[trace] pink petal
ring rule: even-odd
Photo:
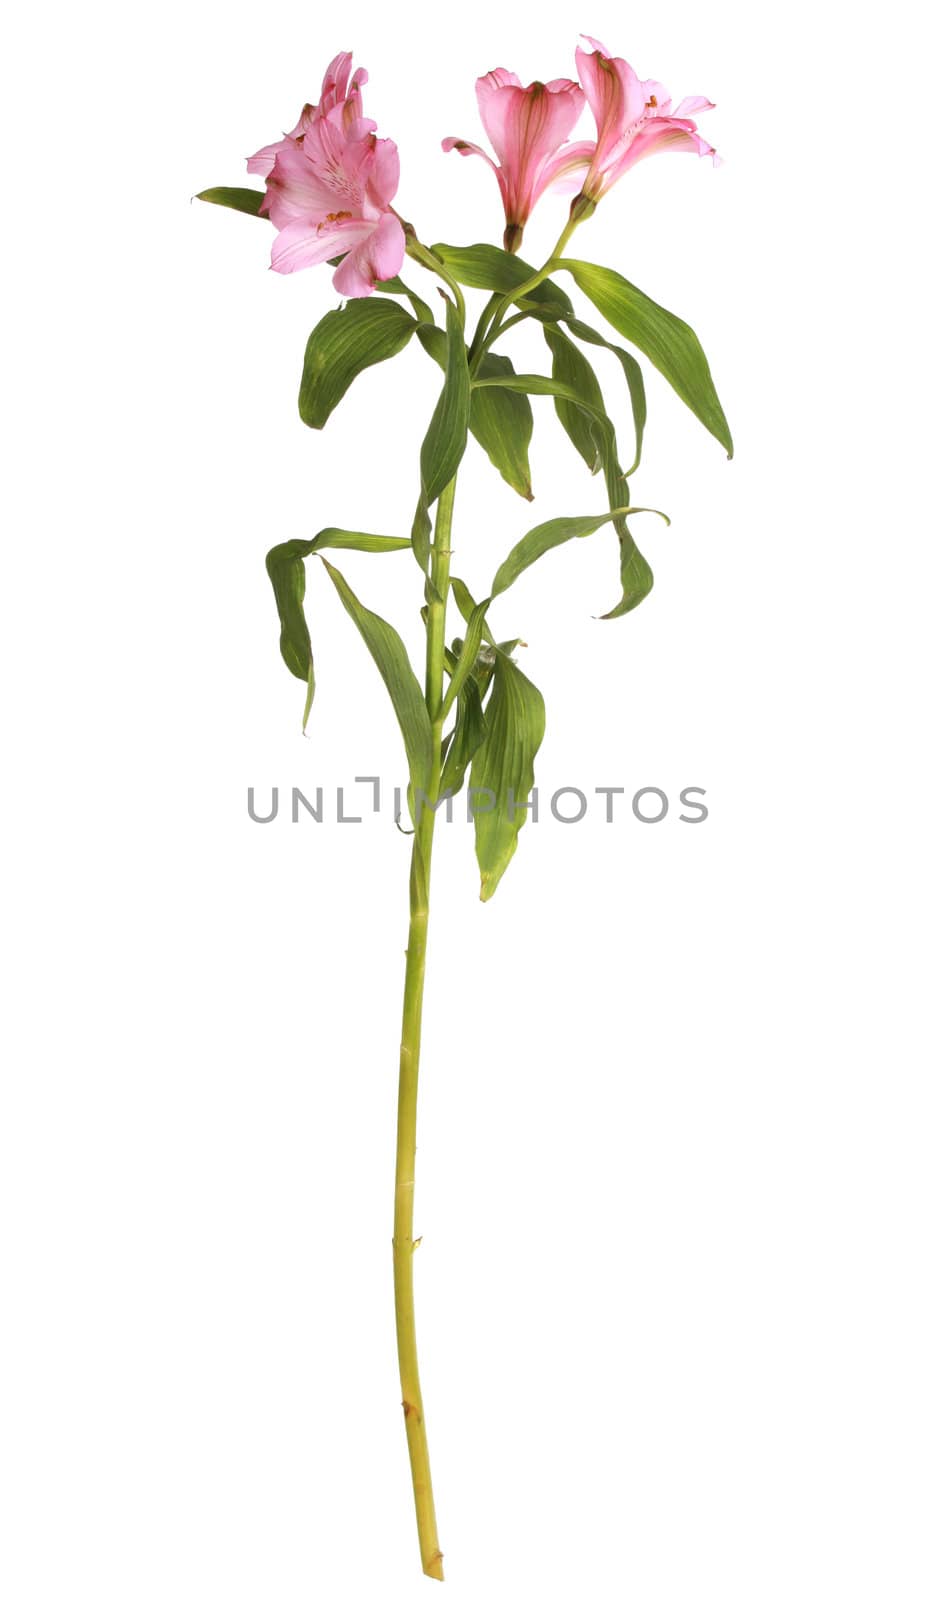
[[[271,253],[271,267],[280,273],[288,274],[306,267],[323,263],[345,252],[353,250],[374,231],[374,225],[366,222],[351,222],[322,225],[305,222],[294,222],[281,229],[273,242]]]
[[[702,111],[714,109],[714,104],[702,96],[692,96],[684,98],[672,114],[675,118],[688,117]]]
[[[352,65],[352,52],[340,52],[330,63],[325,73],[321,90],[320,111],[325,114],[333,107],[345,99]]]
[[[270,218],[279,229],[295,221],[320,221],[330,212],[361,210],[361,194],[350,203],[344,203],[338,189],[326,181],[325,169],[310,160],[301,145],[291,142],[278,153],[267,186]]]
[[[368,235],[348,253],[333,275],[333,285],[342,294],[350,298],[364,297],[373,292],[376,281],[383,281],[396,275],[403,262],[405,250],[405,237],[401,223],[389,212],[381,218]]]
[[[712,147],[701,137],[690,122],[656,118],[648,122],[632,142],[624,155],[607,174],[609,187],[633,165],[653,154],[679,151],[687,153],[692,152],[701,156],[717,154]]]
[[[500,158],[504,159],[504,142],[507,110],[510,100],[510,90],[523,88],[517,75],[503,68],[498,68],[477,79],[475,89],[480,116],[491,143]]]
[[[640,120],[644,113],[646,97],[642,85],[630,65],[621,58],[609,56],[600,49],[591,54],[576,49],[577,73],[596,121],[601,145],[607,139],[611,141],[620,136],[623,129]]]
[[[445,153],[455,149],[461,156],[468,156],[474,154],[479,156],[496,172],[496,164],[483,148],[471,142],[454,137],[449,137],[442,140],[442,149]]]
[[[273,169],[275,157],[284,147],[288,143],[288,139],[282,139],[263,147],[248,159],[246,163],[248,173],[268,177]]]
[[[399,154],[396,144],[390,139],[375,140],[372,161],[367,173],[366,192],[371,203],[381,209],[386,208],[394,197],[398,187],[400,172]]]
[[[537,194],[551,187],[556,194],[576,194],[581,187],[583,178],[589,166],[596,147],[594,141],[577,141],[567,145],[560,151],[554,154],[542,168],[536,188]]]

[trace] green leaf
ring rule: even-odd
[[[444,384],[421,448],[421,491],[411,531],[411,543],[417,560],[423,571],[427,571],[432,523],[427,509],[447,486],[456,473],[466,447],[471,405],[471,384],[462,324],[454,305],[447,301],[447,333],[418,324],[415,328],[423,345],[445,372]]]
[[[464,334],[460,318],[453,304],[447,302],[447,335],[445,347],[445,382],[421,448],[421,466],[422,486],[427,505],[432,504],[454,476],[464,453],[470,417],[471,389]]]
[[[474,389],[471,396],[469,429],[507,483],[528,500],[533,500],[528,453],[533,427],[532,409],[526,396],[503,390],[487,391]],[[447,336],[439,327],[420,323],[415,332],[426,351],[444,370],[447,357]],[[481,358],[480,371],[486,376],[500,376],[514,372],[508,357],[488,352]]]
[[[439,257],[452,275],[463,285],[488,290],[504,295],[513,291],[535,275],[536,270],[521,258],[492,245],[484,244],[462,247],[439,244],[434,247],[434,254]],[[557,305],[568,311],[572,309],[568,296],[551,279],[546,279],[529,291],[531,299]]]
[[[405,347],[417,325],[416,320],[394,301],[369,297],[350,300],[344,308],[331,311],[316,325],[307,342],[299,398],[299,411],[302,419],[309,427],[322,428],[355,378],[368,367],[391,358]]]
[[[484,621],[490,601],[489,597],[474,608],[468,621],[468,627],[444,697],[442,709],[442,717],[446,716],[452,704],[467,680],[477,661],[484,633]]]
[[[533,416],[529,400],[526,395],[503,389],[475,389],[472,394],[470,425],[473,434],[503,478],[516,492],[529,501],[533,499],[528,450],[533,430]],[[505,356],[489,352],[481,357],[479,372],[486,377],[513,374],[512,362]]]
[[[626,614],[640,604],[651,591],[654,581],[652,570],[635,543],[626,525],[620,521],[619,529],[621,598],[611,610],[601,615],[601,620],[616,619]]]
[[[305,731],[314,696],[314,672],[311,640],[303,608],[306,581],[303,558],[323,548],[343,548],[368,552],[382,553],[410,548],[410,540],[375,535],[330,527],[322,530],[313,540],[291,540],[271,549],[266,558],[267,571],[273,587],[281,629],[280,646],[282,656],[291,673],[309,685],[302,724]]]
[[[573,337],[606,349],[613,353],[621,364],[629,392],[633,415],[636,443],[636,455],[632,466],[623,475],[628,477],[637,469],[641,461],[642,447],[647,411],[643,374],[639,363],[623,348],[608,341],[595,329],[572,316],[565,319],[566,325]]]
[[[261,216],[260,206],[265,197],[265,191],[235,187],[212,187],[196,195],[199,200],[239,211],[250,215]]]
[[[729,458],[733,455],[733,444],[729,428],[713,383],[707,360],[696,335],[689,325],[657,304],[612,269],[577,260],[562,260],[559,265],[570,272],[579,287],[617,331],[643,351],[708,430],[725,448]]]
[[[516,544],[498,569],[492,585],[491,598],[495,597],[510,587],[523,572],[549,550],[575,538],[587,537],[617,517],[650,512],[661,517],[668,524],[670,519],[663,513],[652,508],[627,506],[592,516],[556,518],[534,527]]]
[[[603,616],[603,620],[620,617],[642,602],[650,591],[654,582],[651,569],[632,539],[623,515],[627,487],[618,461],[614,428],[608,416],[587,396],[563,383],[532,374],[481,380],[485,385],[504,384],[533,393],[549,395],[567,400],[587,411],[599,430],[600,447],[610,507],[614,513],[620,548],[620,576],[623,594],[616,606]]]
[[[592,366],[558,326],[546,325],[543,330],[545,339],[552,354],[552,376],[555,381],[576,391],[599,413],[605,414],[602,392]],[[556,413],[565,431],[591,472],[596,473],[603,464],[602,449],[602,431],[590,410],[579,407],[557,395],[554,402]]]
[[[421,687],[412,669],[404,643],[395,629],[385,620],[362,605],[340,572],[323,558],[324,564],[346,609],[353,620],[379,670],[391,700],[402,733],[409,766],[411,785],[415,794],[426,793],[431,778],[432,744],[432,729]]]
[[[442,799],[459,792],[464,782],[465,775],[475,753],[484,741],[486,728],[482,705],[481,689],[473,677],[469,676],[460,691],[455,726],[447,743],[439,794]]]
[[[399,277],[395,277],[385,280],[376,280],[376,290],[380,293],[405,296],[409,301],[419,323],[434,325],[434,315],[431,309],[423,299],[409,286],[404,283]]]
[[[475,847],[481,874],[481,898],[484,902],[492,896],[516,849],[518,832],[527,814],[522,808],[534,784],[534,760],[544,734],[545,710],[541,694],[507,656],[498,651],[495,660],[493,686],[485,713],[485,738],[472,759],[471,788],[490,790],[497,801],[491,810],[478,809],[485,796],[474,796]]]

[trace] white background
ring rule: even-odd
[[[262,557],[270,544],[332,524],[404,532],[437,374],[418,347],[366,376],[320,435],[296,418],[298,369],[309,328],[335,301],[326,273],[268,274],[269,227],[188,200],[205,185],[244,182],[241,158],[290,124],[338,47],[371,69],[368,108],[403,154],[399,206],[428,241],[499,238],[500,208],[487,170],[439,152],[444,133],[480,138],[472,80],[498,63],[543,79],[568,72],[581,26],[681,95],[706,92],[720,107],[702,124],[726,162],[650,161],[627,177],[577,238],[576,252],[616,266],[699,329],[737,439],[732,464],[653,372],[640,500],[669,510],[674,526],[638,521],[657,585],[642,609],[615,624],[590,620],[618,597],[612,531],[551,554],[494,608],[548,702],[538,783],[707,788],[709,821],[642,826],[630,814],[529,828],[496,899],[481,906],[469,828],[445,828],[437,852],[418,1167],[420,1341],[446,1573],[458,1597],[626,1596],[641,1600],[932,1600],[945,1594],[945,1092],[939,1040],[942,936],[944,508],[938,213],[944,188],[937,44],[914,7],[698,5],[597,8],[367,4],[350,10],[196,3],[146,10],[103,5],[20,14],[7,38],[4,353],[9,388],[4,649],[9,1033],[3,1109],[3,1591],[14,1600],[288,1600],[420,1592],[390,1306],[390,1195],[408,843],[384,816],[357,826],[249,822],[245,790],[401,779],[398,734],[373,666],[316,562],[309,575],[319,688],[308,740],[300,737],[301,688],[284,670]],[[473,446],[463,473],[454,566],[480,594],[512,541],[544,516],[598,510],[603,494],[538,401],[532,508],[515,499]],[[337,558],[364,600],[400,623],[420,657],[418,574],[409,556]],[[563,201],[547,199],[527,232],[527,259],[541,260],[560,226]],[[605,367],[613,409],[629,439],[624,396]],[[517,361],[538,366],[544,347],[525,334]]]

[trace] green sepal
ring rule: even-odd
[[[355,624],[377,666],[391,700],[401,730],[408,761],[411,787],[415,794],[426,792],[431,778],[432,730],[422,689],[412,668],[404,642],[391,624],[362,605],[341,573],[323,558],[324,564],[345,607]]]
[[[496,652],[492,689],[485,710],[485,737],[472,758],[471,790],[484,789],[492,791],[496,803],[491,810],[480,810],[476,796],[474,802],[475,848],[481,875],[481,901],[491,898],[517,847],[517,836],[527,814],[522,808],[534,784],[534,760],[545,731],[545,710],[542,695],[506,654]]]
[[[265,191],[239,187],[212,187],[196,195],[196,199],[212,204],[224,207],[255,216],[263,216],[263,220],[269,220],[259,209],[265,197]]]
[[[726,450],[729,458],[733,455],[732,436],[712,379],[706,356],[694,331],[687,323],[659,305],[612,269],[582,261],[564,259],[558,265],[571,273],[578,286],[619,333],[639,348],[665,377],[684,402]]]
[[[416,319],[392,300],[368,297],[350,300],[345,307],[331,311],[316,325],[307,342],[299,395],[299,413],[305,424],[316,429],[321,429],[354,380],[361,372],[398,354],[409,341],[417,325]]]

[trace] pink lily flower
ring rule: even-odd
[[[363,118],[361,91],[369,76],[363,67],[352,73],[352,52],[340,52],[325,71],[319,105],[305,104],[293,130],[278,141],[263,147],[247,160],[248,173],[268,178],[272,171],[276,155],[291,144],[300,143],[307,128],[317,117],[334,115],[346,132],[358,129],[365,132],[375,131],[376,124]],[[268,203],[266,198],[261,209],[266,213]]]
[[[396,276],[406,253],[403,224],[389,208],[399,182],[399,157],[394,141],[376,138],[371,125],[356,113],[347,120],[345,107],[349,102],[337,102],[327,114],[314,116],[300,138],[290,139],[275,153],[272,171],[267,179],[268,215],[278,230],[271,254],[271,267],[284,274],[344,256],[332,278],[339,293],[351,298],[372,294],[375,282]]]
[[[477,80],[476,91],[481,119],[500,162],[496,164],[482,147],[452,136],[441,141],[443,151],[457,150],[462,156],[477,154],[493,168],[499,185],[506,215],[505,248],[513,253],[519,248],[525,224],[541,194],[554,183],[564,185],[569,173],[581,169],[593,146],[565,145],[584,107],[583,93],[578,83],[560,78],[545,84],[535,82],[524,88],[516,74],[500,67]]]
[[[601,43],[585,35],[592,52],[576,49],[576,69],[597,124],[598,141],[591,148],[589,165],[581,194],[596,203],[632,165],[649,155],[668,150],[692,151],[700,155],[711,155],[715,166],[721,161],[714,149],[699,134],[690,113],[713,109],[712,102],[701,96],[686,97],[673,111],[668,91],[657,80],[640,80],[627,61],[611,55]]]

